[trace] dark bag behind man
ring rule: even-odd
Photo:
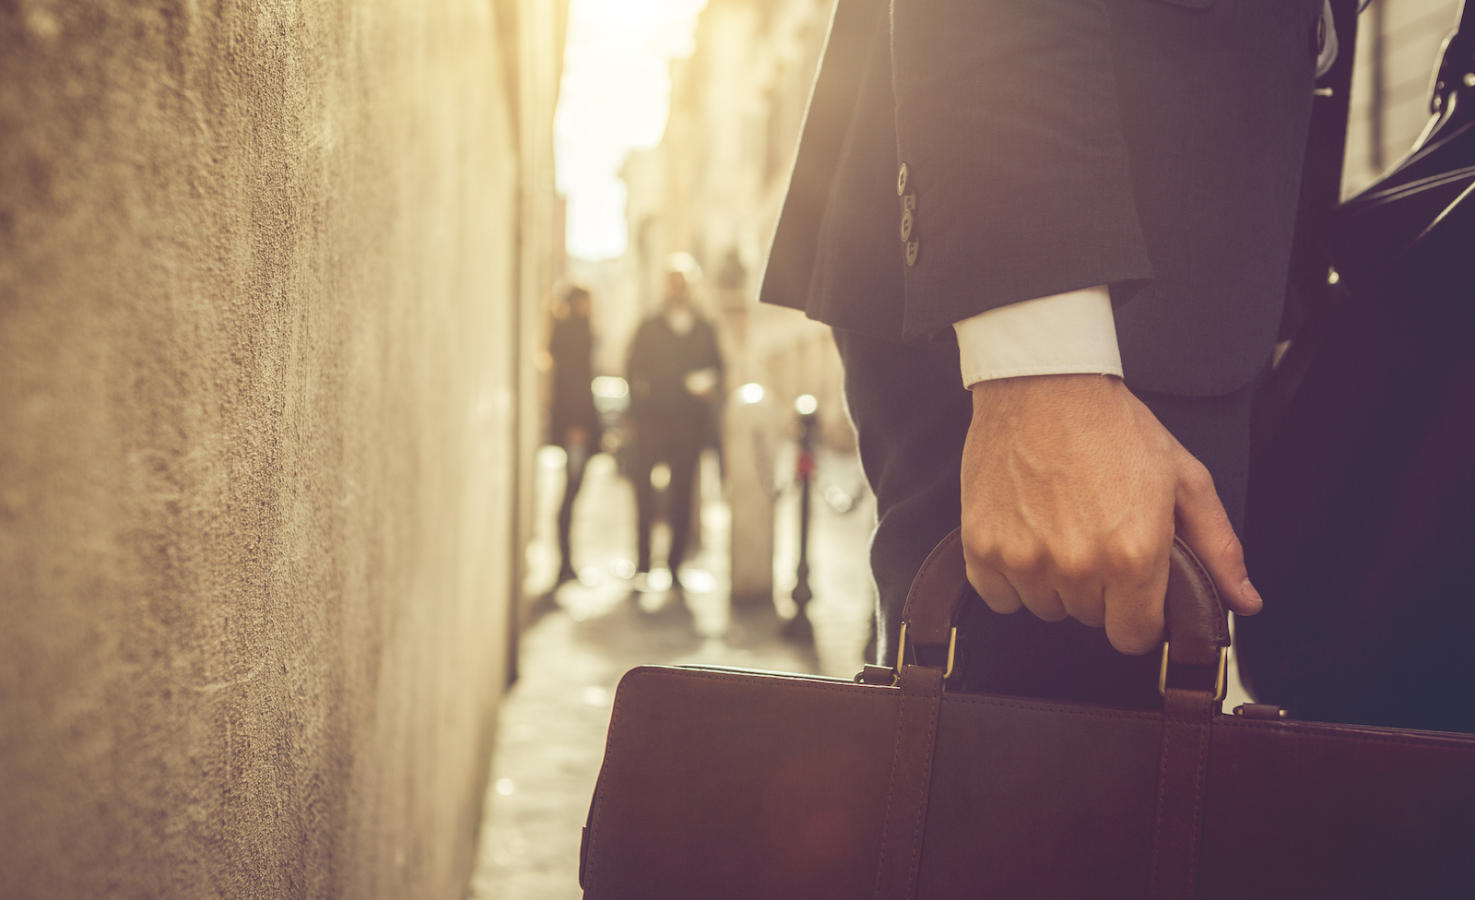
[[[1267,602],[1263,615],[1240,623],[1240,651],[1255,692],[1273,697],[1299,717],[1475,732],[1475,702],[1466,693],[1475,679],[1475,481],[1475,7],[1466,3],[1436,75],[1432,120],[1410,154],[1376,184],[1333,210],[1327,231],[1334,275],[1327,282],[1258,400],[1245,535],[1247,561]]]

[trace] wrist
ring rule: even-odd
[[[1065,397],[1070,396],[1085,396],[1123,388],[1122,378],[1109,374],[1087,373],[1072,373],[1022,376],[981,381],[969,386],[975,409],[981,405],[1039,396]]]

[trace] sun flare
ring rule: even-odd
[[[593,259],[619,255],[625,249],[624,190],[616,172],[630,149],[658,144],[666,122],[669,96],[669,60],[690,54],[696,19],[707,0],[572,0],[565,67],[555,129],[559,189],[568,197],[568,250],[573,256]]]

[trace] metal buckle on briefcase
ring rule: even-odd
[[[1214,684],[1214,698],[1215,702],[1224,700],[1227,694],[1227,667],[1229,651],[1227,647],[1219,647],[1218,653],[1217,669]],[[1165,696],[1167,688],[1167,680],[1170,657],[1170,643],[1165,641],[1163,651],[1159,677],[1158,688],[1160,694]]]
[[[950,630],[945,666],[943,673],[943,680],[946,681],[951,678],[954,673],[958,630],[953,626]],[[902,665],[905,661],[908,648],[907,633],[907,624],[904,620],[901,624],[897,660],[893,673],[893,683],[899,683]]]

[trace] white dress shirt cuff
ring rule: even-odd
[[[1105,285],[1009,304],[955,323],[963,385],[968,388],[982,381],[1031,375],[1062,374],[1107,374],[1121,376],[1122,370],[1109,291]]]

